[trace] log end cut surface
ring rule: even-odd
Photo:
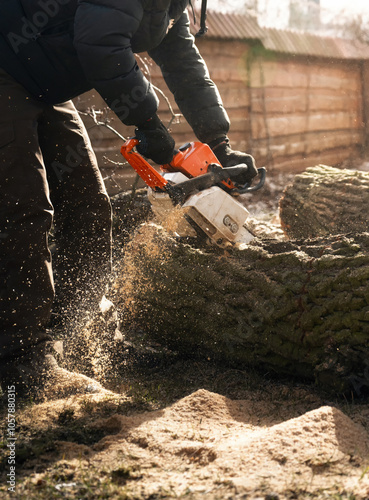
[[[294,182],[287,186],[280,201],[280,216],[282,225],[286,233],[291,239],[357,232],[365,232],[369,230],[369,173],[355,170],[339,169],[323,165],[319,165],[308,169],[303,173],[294,177]]]

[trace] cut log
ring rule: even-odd
[[[361,233],[369,230],[369,173],[355,170],[339,169],[322,165],[307,169],[303,174],[295,176],[294,181],[285,190],[280,201],[280,216],[282,226],[289,238],[315,237],[320,236],[356,232]]]
[[[256,240],[246,248],[223,251],[215,248],[199,249],[180,243],[168,235],[162,227],[147,224],[143,226],[128,246],[114,288],[114,300],[121,312],[126,326],[132,322],[151,339],[173,349],[194,355],[214,358],[244,367],[263,367],[276,372],[313,380],[322,387],[344,393],[362,394],[369,388],[369,233],[320,238],[308,241]]]

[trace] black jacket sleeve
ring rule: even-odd
[[[164,78],[170,90],[173,94],[179,108],[201,142],[208,142],[227,133],[229,129],[229,119],[216,86],[209,76],[207,67],[194,42],[194,38],[190,33],[188,15],[186,11],[169,32],[161,44],[149,53],[152,58],[160,67]]]
[[[108,105],[126,125],[136,125],[151,117],[156,112],[158,105],[158,99],[150,84],[137,65],[131,46],[131,40],[141,21],[143,14],[143,8],[140,1],[124,0],[79,0],[75,17],[74,34],[74,43],[81,65],[88,80],[104,99]]]

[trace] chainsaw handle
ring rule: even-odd
[[[133,137],[129,139],[121,146],[121,150],[124,150],[127,154],[131,152],[133,148],[139,144],[139,140],[135,137]]]
[[[132,150],[139,144],[139,140],[134,137],[127,140],[121,147],[121,153],[123,156],[148,186],[155,190],[164,190],[168,182],[165,178],[138,153]]]
[[[256,175],[260,176],[260,178],[259,182],[255,186],[251,186],[249,185],[251,184],[247,183],[241,188],[236,188],[232,190],[232,193],[243,194],[256,191],[262,188],[265,182],[266,176],[266,171],[265,167],[261,167],[256,170],[258,170],[258,174]]]

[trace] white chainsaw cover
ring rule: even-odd
[[[185,214],[216,244],[221,247],[225,247],[230,244],[241,243],[249,243],[254,237],[243,225],[248,217],[249,213],[246,208],[236,201],[233,197],[217,186],[213,186],[190,196],[182,206],[185,210]],[[164,221],[174,209],[173,202],[167,193],[156,192],[149,188],[148,195],[153,211],[160,221]],[[175,233],[179,236],[195,237],[197,234],[193,227],[187,222],[185,216],[177,225]],[[188,180],[186,176],[181,173],[178,172],[174,173],[166,173],[164,177],[169,181],[175,184]]]

